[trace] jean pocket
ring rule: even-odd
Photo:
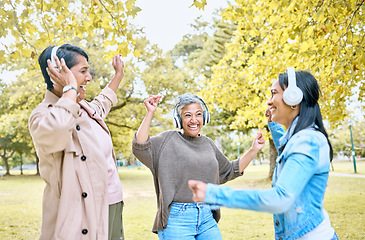
[[[180,204],[178,205],[172,204],[170,212],[170,216],[177,216],[183,212],[185,211],[185,206],[184,204]]]

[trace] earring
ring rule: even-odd
[[[298,105],[294,105],[296,106],[291,106],[291,109],[295,110],[296,108],[297,110]]]

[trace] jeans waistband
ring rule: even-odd
[[[186,203],[172,202],[172,206],[178,207],[193,208],[198,208],[205,207],[210,209],[213,210],[219,209],[219,206],[215,205],[212,205],[200,202],[196,203]]]

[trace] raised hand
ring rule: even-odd
[[[270,107],[268,107],[265,112],[265,116],[267,117],[268,122],[272,122],[271,115]]]
[[[262,132],[258,132],[256,136],[253,141],[252,145],[252,149],[257,152],[261,150],[263,147],[265,143],[265,140],[264,140]]]
[[[154,95],[150,95],[144,102],[145,107],[146,105],[147,112],[154,113],[156,111],[158,103],[162,96],[160,95],[156,96]]]
[[[118,75],[123,78],[124,76],[124,63],[121,58],[123,56],[120,54],[118,54],[114,56],[112,61],[112,65],[115,71],[115,74]]]

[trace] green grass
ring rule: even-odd
[[[0,179],[0,239],[4,240],[17,239],[38,239],[41,223],[41,206],[44,183],[38,176],[17,176],[5,176]],[[365,207],[364,203],[365,195],[365,178],[330,176],[325,198],[325,208],[329,213],[332,224],[340,239],[365,239]],[[150,239],[154,240],[159,239],[151,231],[156,211],[156,200],[151,172],[144,168],[121,168],[119,171],[124,191],[125,205],[123,215],[126,240]],[[249,239],[273,239],[274,231],[271,214],[261,213],[239,209],[222,208],[222,217],[219,224],[224,240]],[[266,178],[268,171],[268,165],[256,166],[250,165],[243,176],[224,185],[237,189],[250,188],[269,188],[271,184]],[[334,172],[353,173],[353,162],[334,162]],[[365,174],[365,161],[357,162],[357,174]],[[11,174],[18,174],[16,171]]]

